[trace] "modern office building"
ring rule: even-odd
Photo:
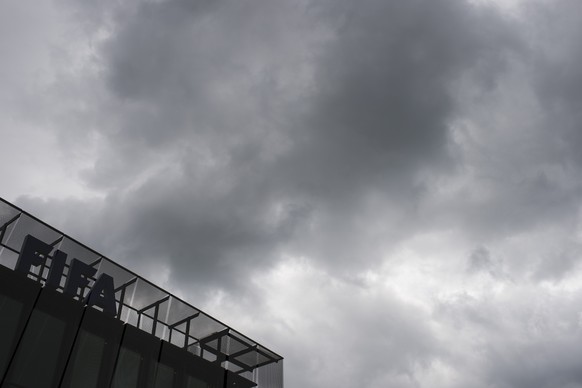
[[[282,357],[233,329],[57,230],[8,202],[0,198],[0,388],[109,388],[213,388],[234,387],[283,388],[283,361]]]

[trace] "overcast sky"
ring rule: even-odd
[[[46,0],[0,0],[0,195],[220,319],[285,357],[285,387],[316,388],[582,388],[582,151],[582,1],[578,0]]]

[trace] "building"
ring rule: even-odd
[[[12,204],[0,198],[0,388],[50,388],[54,387],[81,388],[209,388],[235,387],[283,388],[283,361],[282,357],[240,333],[50,226]]]

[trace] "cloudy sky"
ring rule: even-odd
[[[577,388],[582,387],[582,152],[582,4],[581,0],[57,0],[0,0],[0,195],[187,300],[285,357],[285,387],[329,388]]]

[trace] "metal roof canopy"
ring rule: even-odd
[[[104,273],[113,277],[116,286],[115,291],[117,318],[123,321],[208,360],[220,363],[224,368],[250,379],[257,368],[281,361],[282,357],[214,318],[177,297],[161,289],[154,284],[70,237],[0,197],[0,264],[14,270],[25,235],[30,234],[54,247],[45,264],[32,270],[28,276],[44,285],[55,250],[59,249],[68,254],[65,275],[73,258],[80,260],[96,268],[97,272],[82,295],[77,296],[78,300],[87,294],[100,274]],[[58,291],[63,291],[65,278],[64,274]]]

